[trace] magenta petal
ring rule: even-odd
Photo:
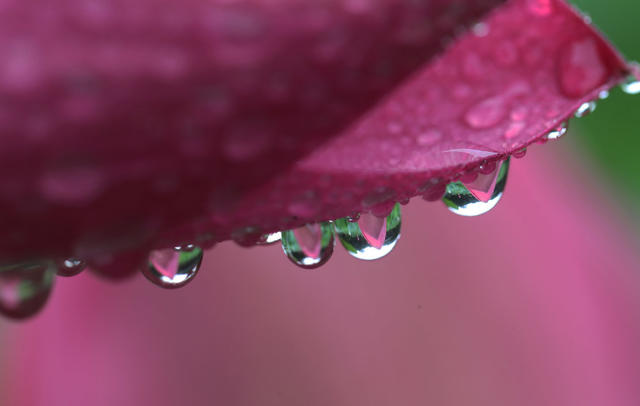
[[[75,256],[88,241],[108,252],[131,250],[144,245],[167,247],[178,241],[220,241],[249,228],[260,233],[295,228],[308,223],[342,217],[386,203],[420,195],[437,196],[431,189],[478,167],[484,160],[498,160],[534,141],[571,115],[578,106],[626,77],[627,66],[611,46],[562,0],[512,0],[496,8],[482,21],[486,29],[463,34],[442,52],[442,40],[459,25],[474,21],[502,1],[465,2],[380,0],[374,8],[357,1],[298,2],[293,0],[254,2],[250,8],[241,2],[118,1],[102,9],[86,9],[69,0],[54,8],[41,1],[8,3],[0,16],[0,96],[9,102],[0,106],[3,141],[0,158],[6,170],[0,172],[0,208],[4,214],[0,257],[17,258],[33,255]],[[398,87],[399,82],[422,65],[421,70]]]

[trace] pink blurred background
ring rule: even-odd
[[[244,249],[227,242],[206,253],[202,271],[193,283],[180,291],[163,291],[140,277],[121,284],[108,283],[88,274],[58,281],[48,307],[35,319],[19,324],[0,320],[0,404],[5,405],[320,405],[487,405],[637,406],[640,402],[640,285],[638,243],[594,171],[576,162],[569,149],[557,143],[552,147],[532,147],[525,159],[513,161],[505,197],[493,212],[478,218],[462,218],[449,213],[441,203],[427,203],[415,198],[403,211],[402,239],[393,253],[378,262],[353,260],[339,245],[329,264],[315,271],[300,271],[287,261],[279,246]]]

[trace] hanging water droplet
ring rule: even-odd
[[[610,94],[611,93],[607,90],[602,90],[599,94],[599,96],[598,96],[600,100],[604,100],[609,98]]]
[[[453,182],[448,185],[446,191],[443,201],[453,213],[464,216],[475,216],[483,214],[491,210],[499,201],[503,194],[507,179],[510,160],[508,159],[497,166],[494,172],[486,175],[480,174],[476,180],[468,185],[461,182]]]
[[[5,266],[0,266],[0,313],[8,317],[15,319],[24,319],[34,315],[41,310],[47,301],[50,294],[56,272],[55,265],[50,261],[42,262],[23,263]]]
[[[527,148],[523,148],[519,150],[512,153],[512,156],[517,159],[523,158],[526,154],[527,152]]]
[[[368,260],[373,260],[381,258],[388,254],[395,246],[400,237],[401,225],[401,209],[399,204],[395,204],[390,214],[385,217],[379,217],[369,213],[362,213],[357,223],[351,222],[346,218],[340,219],[335,221],[335,230],[340,241],[346,250],[353,256],[359,259]]]
[[[318,267],[324,264],[331,256],[333,252],[334,244],[333,228],[330,222],[308,224],[299,228],[282,232],[282,244],[283,250],[289,259],[295,264],[303,268],[310,269]]]
[[[563,122],[555,129],[550,132],[545,136],[546,140],[555,140],[560,138],[566,134],[568,130],[568,124],[567,122]]]
[[[361,214],[359,213],[355,213],[350,216],[348,216],[346,217],[347,221],[356,223],[360,218]]]
[[[87,267],[84,261],[74,258],[68,258],[57,262],[57,276],[70,277],[75,276],[82,272]]]
[[[274,232],[276,233],[271,233],[262,235],[260,239],[256,244],[257,245],[270,245],[278,242],[281,241],[281,232]]]
[[[193,279],[200,267],[203,256],[203,252],[201,248],[190,244],[183,247],[178,247],[155,250],[150,253],[147,266],[143,268],[142,272],[146,278],[158,286],[169,289],[178,288],[183,286]]]
[[[621,90],[627,94],[634,95],[640,94],[640,79],[639,79],[632,75],[631,75],[627,77],[627,78],[620,86]]]
[[[589,101],[591,102],[586,102],[584,103],[576,110],[575,115],[576,118],[582,118],[587,116],[594,112],[597,106],[595,101]]]

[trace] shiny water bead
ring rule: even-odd
[[[34,315],[43,308],[48,299],[55,278],[56,270],[55,264],[51,261],[44,262],[32,262],[0,266],[0,314],[15,319],[24,319]]]
[[[587,116],[594,112],[597,106],[596,102],[594,101],[589,101],[591,102],[586,102],[581,105],[576,111],[574,115],[575,115],[576,118],[582,118]]]
[[[193,279],[200,267],[203,256],[203,252],[201,248],[193,245],[156,250],[150,253],[147,266],[142,271],[145,277],[158,286],[169,289],[179,288],[185,285]]]
[[[494,172],[485,175],[481,174],[474,182],[467,184],[460,182],[453,182],[448,185],[446,191],[443,201],[453,213],[463,216],[475,216],[483,214],[491,210],[498,203],[502,196],[506,184],[509,166],[509,158],[497,166]]]
[[[627,78],[620,86],[621,90],[625,93],[627,94],[634,95],[640,94],[640,79],[636,78],[633,74],[627,77]]]
[[[563,122],[555,129],[549,132],[546,136],[546,140],[555,140],[560,138],[566,134],[568,130],[568,124],[567,122]]]
[[[526,154],[527,153],[527,149],[526,148],[522,148],[521,150],[516,151],[512,153],[512,156],[517,159],[519,159],[523,158]]]
[[[391,212],[385,217],[380,217],[370,213],[363,213],[357,222],[351,222],[346,218],[336,220],[334,224],[337,236],[345,249],[353,256],[359,259],[368,260],[373,260],[381,258],[388,254],[394,248],[400,237],[401,225],[401,205],[396,203]]]
[[[276,233],[263,234],[259,240],[256,244],[257,245],[270,245],[281,241],[281,232],[274,232]]]
[[[77,275],[86,269],[86,265],[84,261],[73,258],[68,258],[63,260],[57,261],[57,276],[70,277]]]
[[[293,230],[282,232],[282,243],[283,251],[292,262],[300,267],[308,269],[316,268],[326,263],[331,256],[333,252],[335,241],[334,242],[333,228],[330,222],[309,224]]]

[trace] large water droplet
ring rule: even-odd
[[[55,266],[52,261],[46,262],[23,263],[6,266],[0,266],[0,313],[8,317],[15,319],[24,319],[32,316],[42,309],[48,298],[53,284],[56,271]]]
[[[363,213],[357,222],[350,222],[348,218],[339,219],[335,221],[335,227],[337,235],[345,249],[353,256],[359,259],[368,260],[373,260],[381,258],[389,253],[395,246],[400,237],[401,223],[401,210],[399,204],[395,204],[390,214],[385,217],[379,217],[369,213]]]
[[[549,132],[545,137],[548,140],[555,140],[560,138],[566,134],[568,130],[568,123],[566,122],[562,122],[557,128]]]
[[[181,287],[185,285],[193,279],[200,267],[203,256],[202,248],[191,245],[183,247],[178,247],[156,250],[150,253],[147,267],[143,268],[143,273],[145,277],[155,284],[163,288],[172,289]]]
[[[509,158],[497,166],[493,173],[485,174],[480,174],[474,182],[467,184],[460,182],[453,182],[448,185],[446,191],[443,201],[453,213],[464,216],[475,216],[483,214],[491,210],[499,201],[503,194],[507,179],[509,164]]]
[[[85,262],[81,260],[73,258],[68,258],[57,262],[57,276],[70,277],[75,276],[82,272],[86,267]]]
[[[576,110],[575,115],[576,118],[582,118],[587,116],[594,112],[597,106],[596,102],[594,101],[589,101],[591,102],[586,102],[584,103]]]
[[[310,269],[318,267],[324,264],[332,256],[334,245],[333,226],[328,222],[309,224],[294,230],[285,231],[281,233],[283,250],[289,259],[295,264],[303,268]]]

